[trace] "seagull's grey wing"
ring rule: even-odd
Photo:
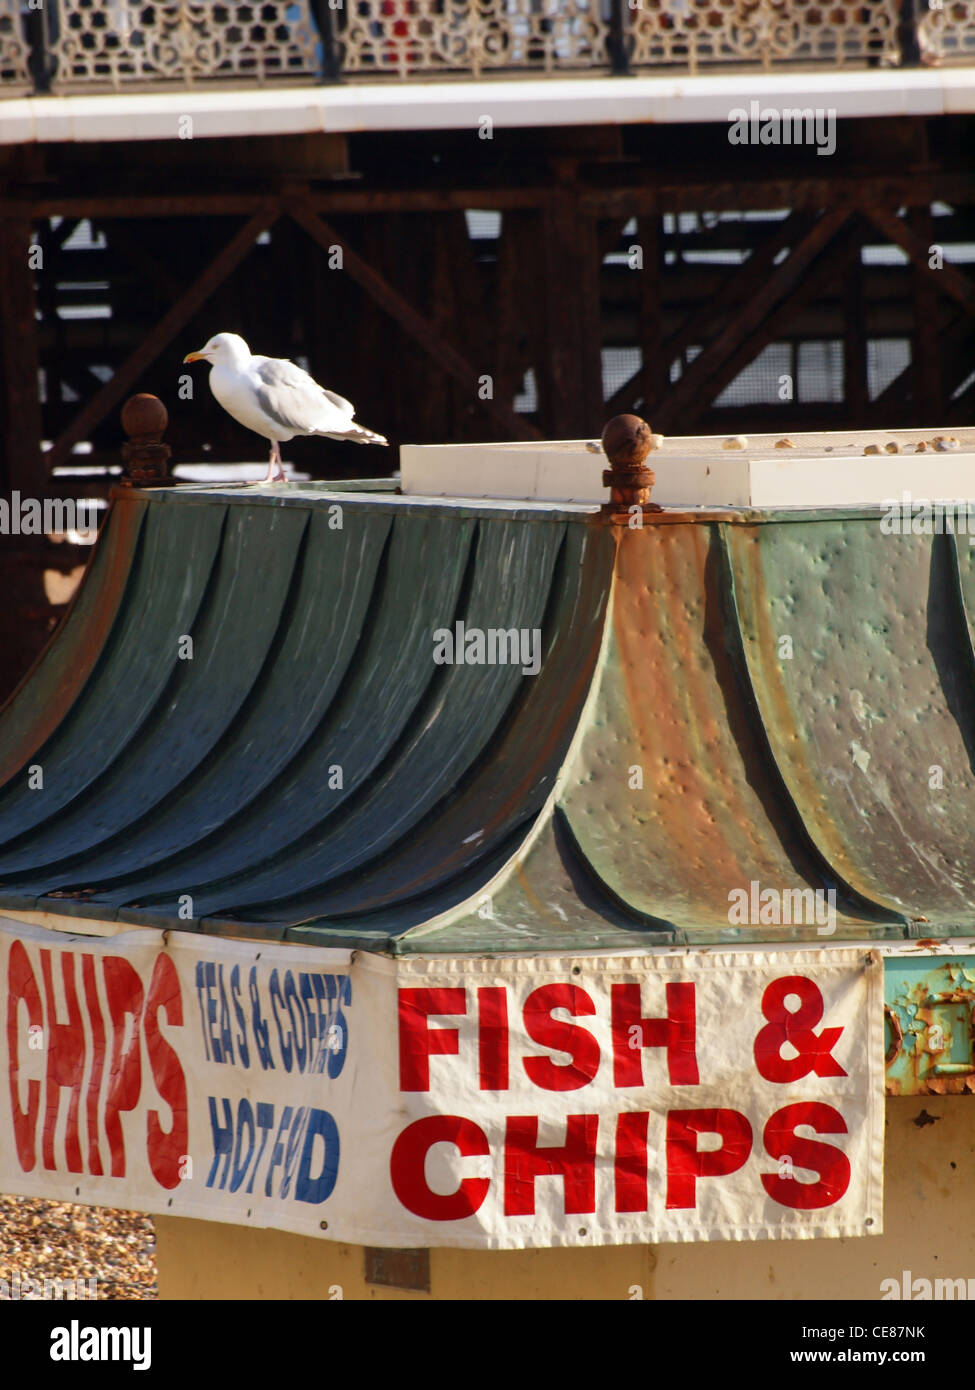
[[[258,401],[262,410],[277,423],[296,432],[313,432],[320,428],[331,408],[329,400],[330,395],[299,367],[287,360],[266,358],[251,364],[258,382],[255,388]]]
[[[325,396],[339,409],[344,413],[347,413],[351,419],[355,412],[353,404],[338,394],[326,388],[321,388]]]

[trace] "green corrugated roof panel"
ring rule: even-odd
[[[729,915],[729,894],[769,888],[810,899],[835,892],[835,938],[971,933],[975,730],[972,551],[945,536],[884,536],[877,512],[733,513],[648,517],[643,529],[611,525],[593,508],[398,498],[370,484],[266,489],[189,487],[117,496],[75,605],[42,659],[0,717],[0,761],[11,774],[0,791],[0,910],[40,909],[143,924],[423,953],[604,949],[656,943],[824,939],[818,920],[740,923]],[[434,632],[457,625],[541,633],[541,665],[435,663]],[[30,766],[42,768],[43,788],[29,786]]]
[[[258,548],[250,560],[254,589],[241,615],[227,620],[226,636],[247,640],[250,659],[239,662],[214,624],[223,606],[210,609],[210,638],[201,638],[217,668],[213,685],[221,687],[223,666],[237,701],[233,707],[211,700],[206,690],[197,696],[202,712],[224,716],[215,743],[209,726],[209,748],[196,739],[183,741],[181,777],[171,781],[169,794],[160,798],[155,776],[142,777],[132,794],[153,800],[151,813],[131,818],[106,840],[103,817],[88,817],[90,797],[76,803],[72,825],[63,818],[49,828],[67,852],[55,862],[17,877],[19,891],[43,893],[54,872],[61,876],[82,873],[88,886],[104,885],[94,896],[100,904],[124,903],[131,895],[127,884],[136,880],[146,892],[159,868],[165,883],[175,873],[194,883],[193,854],[199,842],[210,846],[202,861],[210,867],[219,864],[214,836],[236,811],[238,850],[262,847],[264,819],[259,798],[297,758],[310,758],[309,744],[332,705],[359,647],[389,533],[390,518],[384,514],[350,513],[337,542],[326,510],[309,512],[262,509],[265,526],[252,537]],[[161,727],[179,739],[182,721],[173,719],[171,699],[158,711]],[[126,794],[98,798],[99,805],[124,811],[133,801]],[[252,842],[247,839],[241,810],[252,805],[257,823]],[[266,530],[268,520],[288,522],[280,547]],[[141,742],[149,752],[159,736],[150,726]],[[273,566],[275,581],[263,588]],[[190,668],[196,666],[198,635]]]
[[[971,757],[975,751],[975,676],[951,535],[886,535],[878,525],[839,520],[829,524],[728,528],[737,601],[752,684],[777,765],[815,845],[845,884],[895,913],[942,928],[971,930],[975,923],[975,776]],[[971,558],[966,545],[963,568],[966,589]]]

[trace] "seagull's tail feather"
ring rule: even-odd
[[[328,436],[335,439],[352,441],[363,444],[369,444],[388,445],[388,440],[382,435],[357,424],[353,423],[343,432],[328,431]]]

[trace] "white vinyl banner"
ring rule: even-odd
[[[883,962],[864,949],[725,950],[567,957],[412,959],[147,931],[102,938],[74,936],[0,918],[0,978],[3,988],[0,1184],[2,1191],[285,1230],[363,1245],[490,1248],[869,1235],[882,1231],[883,1098]]]

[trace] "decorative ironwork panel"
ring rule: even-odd
[[[33,84],[28,64],[29,48],[23,36],[20,0],[0,0],[0,91],[4,96],[30,92]]]
[[[127,0],[59,0],[59,32],[51,47],[57,63],[52,88],[60,91],[98,86],[168,84],[191,85],[196,82],[239,79],[258,83],[316,76],[319,70],[319,39],[308,12],[308,0],[256,0],[252,3],[221,3],[217,0],[171,0],[167,3],[131,3]]]
[[[390,73],[405,78],[416,73],[463,71],[478,75],[486,70],[511,69],[549,71],[575,67],[598,69],[610,66],[606,40],[609,30],[600,0],[349,0],[348,16],[341,35],[343,72],[370,74]]]
[[[975,3],[971,0],[941,0],[934,4],[929,1],[926,11],[918,21],[918,40],[922,61],[931,64],[954,60],[971,62],[975,51]]]
[[[838,64],[873,58],[896,64],[901,56],[897,39],[899,0],[643,0],[635,0],[629,14],[634,45],[630,63],[635,67],[682,63],[694,70],[701,63],[734,62],[760,63],[765,67],[788,61]]]

